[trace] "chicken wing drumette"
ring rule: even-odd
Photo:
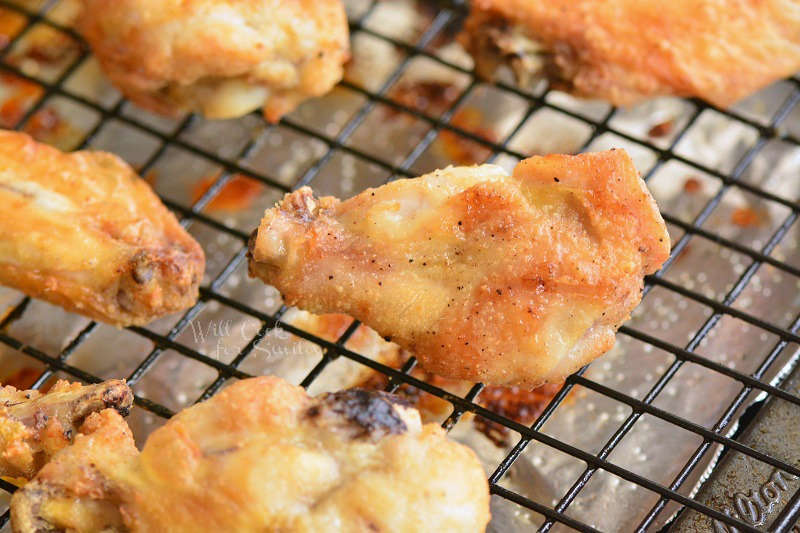
[[[327,93],[342,77],[342,65],[349,56],[348,28],[344,9],[339,0],[82,0],[85,7],[78,26],[111,81],[129,98],[143,107],[168,115],[183,111],[199,111],[211,118],[236,117],[261,107],[267,119],[276,121],[304,100]]]
[[[33,480],[14,495],[11,506],[13,526],[16,532],[51,531],[274,531],[297,532],[327,531],[336,523],[338,531],[483,531],[489,519],[489,491],[482,467],[470,449],[447,440],[442,429],[434,425],[421,426],[418,412],[399,404],[389,395],[352,390],[311,398],[301,389],[272,376],[239,381],[208,400],[181,412],[150,436],[140,455],[134,446],[130,431],[119,416],[109,410],[90,417],[73,446],[60,452]]]
[[[115,156],[102,152],[76,152],[68,155],[36,141],[24,134],[0,130],[0,283],[92,318],[116,325],[144,324],[162,315],[188,307],[195,302],[204,267],[204,254],[198,243],[181,227],[174,215],[165,208],[144,180],[140,179],[127,164]]]
[[[800,70],[800,2],[793,0],[617,0],[599,2],[592,0],[560,0],[541,2],[522,0],[475,0],[460,40],[474,57],[478,73],[491,79],[502,64],[510,66],[520,83],[527,84],[535,77],[543,74],[557,88],[585,97],[605,99],[616,105],[629,105],[644,99],[665,95],[701,98],[719,107],[727,107],[760,88]]]
[[[18,390],[11,386],[0,387],[0,476],[30,479],[57,452],[71,443],[86,418],[93,413],[109,408],[125,415],[132,404],[133,394],[123,381],[113,380],[97,384],[84,386],[59,380],[45,395],[35,390]]]
[[[268,210],[250,241],[250,273],[279,288],[287,303],[318,313],[339,312],[353,316],[417,355],[424,368],[442,376],[497,384],[534,386],[558,381],[612,347],[615,331],[639,302],[645,274],[654,272],[669,255],[669,237],[657,208],[626,152],[614,150],[591,155],[534,157],[520,163],[511,176],[495,165],[449,168],[416,179],[399,180],[342,202],[332,197],[315,198],[308,187],[289,194],[275,208]]]

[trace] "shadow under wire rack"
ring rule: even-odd
[[[654,530],[671,528],[680,513],[699,512],[727,531],[791,531],[800,516],[800,494],[794,484],[784,498],[788,503],[761,522],[700,500],[695,489],[720,457],[740,454],[794,478],[800,475],[800,463],[782,460],[744,441],[741,430],[765,401],[780,401],[800,411],[799,390],[783,387],[785,374],[800,350],[800,223],[800,81],[795,77],[777,83],[727,111],[694,100],[663,99],[627,110],[575,99],[541,84],[527,91],[506,80],[489,85],[474,77],[469,59],[453,40],[465,13],[464,6],[401,0],[347,0],[354,55],[344,80],[329,96],[308,103],[273,126],[254,113],[238,120],[211,122],[194,115],[165,120],[131,105],[103,79],[89,51],[71,27],[74,0],[0,0],[0,126],[26,131],[63,149],[100,148],[119,153],[143,175],[205,249],[209,263],[199,302],[185,313],[122,331],[73,315],[5,288],[0,293],[0,380],[24,387],[45,387],[57,377],[93,382],[125,377],[137,394],[130,421],[139,439],[182,407],[208,398],[231,381],[270,371],[311,389],[338,360],[385,375],[388,389],[412,388],[445,400],[452,407],[439,423],[475,448],[489,471],[494,531]],[[619,333],[615,349],[553,390],[531,420],[522,421],[481,398],[488,390],[478,383],[458,394],[413,375],[413,358],[400,368],[388,367],[348,343],[360,325],[350,322],[331,341],[294,324],[276,291],[246,277],[246,240],[265,208],[288,191],[310,184],[318,193],[346,197],[398,177],[412,177],[446,165],[492,162],[508,167],[534,153],[598,150],[614,146],[627,148],[657,199],[674,241],[671,257],[659,272],[646,280],[643,303]],[[507,434],[503,445],[483,442],[463,430],[469,419],[492,424]],[[303,368],[258,364],[268,344],[273,362],[305,353]],[[0,480],[0,528],[9,529],[8,501],[14,486]],[[271,335],[277,328],[286,334],[279,354]]]

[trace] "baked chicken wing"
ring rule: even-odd
[[[201,248],[162,204],[145,181],[141,179],[119,158],[105,152],[80,152],[66,154],[17,132],[0,131],[0,283],[97,320],[117,325],[144,324],[162,315],[188,307],[195,302],[204,267],[204,256]]]
[[[125,416],[132,404],[133,394],[123,381],[113,380],[97,384],[84,386],[59,380],[45,395],[35,390],[18,390],[11,386],[0,387],[0,476],[29,479],[57,452],[71,443],[86,418],[91,414],[110,407]]]
[[[82,0],[85,8],[77,24],[108,77],[127,97],[139,105],[159,113],[170,115],[182,111],[199,111],[209,118],[236,117],[262,107],[266,118],[274,122],[306,99],[327,93],[342,78],[342,66],[349,56],[348,27],[344,10],[339,0]]]
[[[303,390],[271,376],[238,381],[210,399],[180,413],[151,435],[140,455],[122,418],[108,410],[88,418],[85,433],[41,470],[37,477],[14,495],[11,505],[14,530],[21,533],[47,531],[122,531],[145,532],[168,531],[268,531],[301,532],[328,531],[483,531],[489,519],[489,493],[482,466],[470,450],[447,439],[442,429],[434,425],[422,426],[417,411],[400,405],[389,395],[352,390],[311,398]]]
[[[281,290],[286,302],[317,313],[336,312],[350,314],[415,354],[426,370],[448,377],[494,384],[535,386],[560,380],[613,346],[615,331],[640,300],[644,274],[655,272],[669,255],[669,236],[657,208],[626,152],[619,150],[575,156],[556,155],[530,158],[520,163],[510,177],[500,166],[449,167],[416,179],[398,180],[343,202],[331,197],[315,198],[308,187],[289,194],[275,208],[268,210],[250,241],[250,273]]]
[[[665,95],[701,98],[719,107],[727,107],[760,88],[800,70],[800,0],[615,0],[599,2],[592,0],[558,0],[545,2],[524,0],[475,0],[460,40],[474,57],[478,73],[491,79],[500,65],[509,65],[523,86],[539,74],[547,77],[554,87],[585,97],[605,99],[616,105],[630,105],[644,99]]]

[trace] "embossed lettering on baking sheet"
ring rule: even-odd
[[[800,478],[791,474],[777,470],[774,470],[768,481],[759,487],[752,489],[747,493],[740,491],[736,492],[729,496],[730,503],[722,508],[722,512],[728,516],[736,518],[754,526],[760,526],[765,524],[767,519],[774,509],[777,503],[781,501],[784,492],[789,491],[788,480],[795,480]],[[736,533],[740,530],[715,519],[713,521],[715,533]],[[792,533],[800,533],[800,529],[796,526],[792,529]]]

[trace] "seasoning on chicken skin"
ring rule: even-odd
[[[325,94],[342,78],[343,64],[349,57],[348,27],[344,9],[339,0],[83,0],[84,10],[78,22],[79,28],[112,83],[138,105],[162,114],[172,115],[182,111],[199,111],[209,118],[228,118],[240,116],[261,107],[267,120],[275,122],[306,99]]]
[[[329,530],[335,523],[339,531],[450,531],[483,532],[489,519],[489,489],[482,467],[471,450],[448,440],[440,426],[421,425],[418,412],[397,403],[390,395],[352,390],[311,398],[301,389],[272,376],[238,381],[210,399],[181,412],[150,436],[140,455],[135,448],[129,429],[116,414],[107,410],[87,420],[86,435],[78,435],[74,445],[58,454],[34,479],[13,496],[11,506],[13,530],[19,533],[38,531],[261,531],[308,532]]]
[[[189,307],[196,301],[204,267],[204,256],[201,248],[162,204],[144,180],[140,179],[126,163],[109,153],[85,151],[66,154],[17,132],[0,130],[0,283],[94,319],[116,325],[145,324],[160,316]]]
[[[645,99],[665,95],[697,97],[724,108],[765,86],[800,70],[800,0],[617,0],[601,2],[590,0],[559,0],[544,2],[521,0],[475,0],[460,39],[475,60],[477,73],[491,79],[501,65],[510,65],[520,84],[528,85],[535,76],[544,75],[554,87],[584,97],[604,99],[615,105],[630,105]]]
[[[72,442],[80,426],[89,415],[107,408],[112,408],[126,416],[134,398],[132,392],[123,381],[113,380],[83,387],[80,383],[57,382],[45,395],[35,390],[18,390],[10,386],[0,387],[0,476],[31,479],[52,455]]]
[[[531,388],[549,382],[557,382],[611,348],[617,328],[640,301],[644,275],[656,271],[669,255],[669,239],[663,219],[628,155],[622,149],[592,154],[534,157],[519,163],[511,177],[500,166],[449,167],[416,179],[398,180],[343,202],[331,197],[315,198],[308,187],[289,194],[275,208],[268,210],[250,241],[250,273],[281,290],[287,303],[318,313],[348,313],[415,354],[425,369],[442,376],[500,385],[524,385]]]

